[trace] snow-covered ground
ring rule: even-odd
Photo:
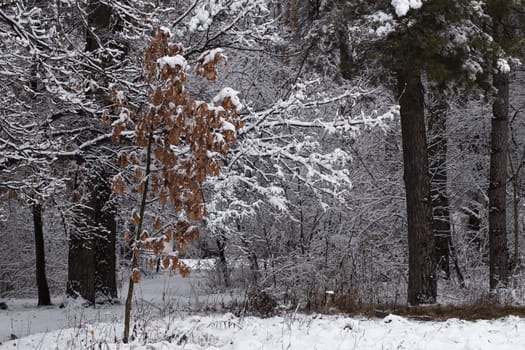
[[[120,322],[124,315],[123,296],[120,304],[106,305],[98,305],[94,307],[84,307],[85,301],[59,297],[52,299],[53,306],[36,307],[37,301],[33,299],[18,299],[14,298],[2,299],[8,306],[8,310],[0,310],[0,343],[6,342],[13,335],[19,338],[32,334],[77,327],[98,322]],[[203,285],[207,283],[201,271],[213,268],[213,261],[184,259],[186,263],[192,268],[193,272],[188,278],[183,278],[179,275],[172,276],[166,275],[144,276],[142,282],[135,286],[135,304],[132,310],[138,314],[147,314],[152,317],[165,315],[175,311],[201,309],[208,305],[226,303],[231,300],[231,296],[206,292]],[[119,293],[122,297],[127,290],[127,283],[124,283]]]
[[[123,331],[121,323],[101,323],[37,334],[5,343],[0,348],[5,349],[190,349],[234,349],[245,350],[266,349],[270,350],[279,349],[319,349],[333,350],[338,349],[380,350],[421,349],[427,350],[480,349],[510,350],[525,349],[525,320],[513,317],[492,321],[483,321],[471,322],[453,319],[443,322],[410,321],[398,316],[390,315],[383,319],[363,319],[340,316],[327,316],[294,314],[264,319],[250,317],[238,318],[231,314],[220,315],[194,315],[190,316],[178,315],[155,320],[141,320],[137,332],[139,338],[125,345],[117,341]]]
[[[67,301],[62,309],[58,306],[63,300],[54,300],[55,306],[35,308],[36,300],[7,300],[9,309],[0,311],[0,349],[58,349],[205,349],[212,350],[225,349],[232,350],[317,349],[400,350],[404,349],[445,350],[492,349],[496,350],[525,349],[525,319],[512,317],[496,320],[482,320],[474,322],[452,319],[442,322],[416,321],[393,315],[380,319],[370,319],[331,315],[306,315],[293,312],[279,316],[264,319],[253,317],[239,318],[230,313],[205,313],[206,306],[218,305],[227,301],[228,295],[206,293],[202,285],[205,281],[197,270],[188,280],[180,277],[158,276],[144,279],[138,286],[133,319],[135,339],[129,344],[122,344],[120,340],[123,332],[122,322],[124,310],[123,304],[106,305],[95,308],[86,308],[79,302]],[[8,340],[12,333],[20,339]]]
[[[10,338],[12,334],[19,338],[35,333],[39,333],[62,329],[77,327],[98,322],[116,322],[122,319],[124,314],[124,303],[109,305],[98,305],[94,307],[85,307],[85,300],[66,299],[62,297],[52,299],[53,306],[35,307],[37,301],[33,299],[5,299],[8,306],[8,310],[0,310],[0,343]],[[160,316],[176,309],[188,309],[190,305],[199,301],[198,287],[200,282],[194,277],[187,279],[177,276],[159,276],[154,279],[144,278],[143,283],[136,284],[134,312]],[[120,293],[127,290],[127,283]]]

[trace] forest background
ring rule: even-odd
[[[393,304],[474,303],[480,300],[521,305],[525,291],[522,275],[523,216],[523,167],[525,163],[523,75],[520,59],[523,53],[523,6],[520,1],[295,1],[97,1],[5,1],[0,4],[0,176],[1,216],[0,297],[38,295],[38,305],[49,305],[51,293],[83,298],[88,303],[115,301],[122,281],[145,273],[165,266],[187,273],[177,256],[215,258],[216,268],[210,275],[210,288],[237,291],[248,298],[254,310],[273,302],[310,309],[332,304],[346,310],[357,305]],[[150,152],[141,133],[141,117],[153,110],[152,85],[173,69],[196,105],[186,112],[187,102],[173,102],[174,120],[184,112],[187,118],[201,106],[221,120],[199,130],[210,133],[214,147],[193,157],[196,165],[169,195],[161,189],[172,177],[152,175],[162,167],[149,167],[148,159],[178,166],[188,151],[192,133],[177,133],[175,142],[161,152]],[[175,52],[149,61],[144,55],[153,37],[161,31]],[[150,129],[151,139],[158,143],[166,129]],[[162,57],[177,58],[164,73]],[[237,123],[221,114],[229,107]],[[206,175],[207,182],[191,182]]]

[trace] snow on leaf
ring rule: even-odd
[[[209,63],[214,61],[217,54],[222,54],[223,52],[224,51],[220,48],[216,48],[211,50],[210,50],[203,53],[199,56],[198,61],[200,61],[202,65],[205,65]]]
[[[227,87],[221,90],[213,99],[213,103],[216,104],[221,104],[226,98],[230,98],[230,99],[232,103],[235,107],[237,111],[241,110],[243,106],[238,97],[239,92],[231,88]]]
[[[174,55],[176,56],[165,56],[158,59],[157,58],[157,63],[160,67],[161,69],[165,66],[163,65],[167,65],[171,68],[176,68],[178,67],[183,70],[186,70],[187,66],[187,62],[185,58],[183,56],[179,55]]]
[[[222,120],[222,130],[225,131],[230,131],[234,133],[236,132],[235,127],[233,124],[225,120]]]

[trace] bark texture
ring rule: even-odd
[[[496,90],[493,103],[491,127],[491,143],[489,185],[489,262],[490,288],[493,289],[499,286],[506,286],[508,282],[508,256],[506,222],[506,200],[508,141],[509,78],[507,73],[501,72],[497,69],[497,57],[495,53],[493,61],[495,72],[493,76],[493,86]],[[499,1],[492,2],[493,36],[495,42],[501,44],[505,42],[506,15],[502,8],[498,8]]]
[[[85,217],[81,211],[78,211],[74,223],[75,227],[70,231],[68,257],[68,280],[66,288],[67,295],[75,298],[80,296],[90,303],[95,303],[95,266],[94,245],[93,238],[87,228]]]
[[[424,114],[424,92],[419,71],[412,68],[398,71],[398,90],[400,94],[400,109],[403,149],[404,177],[406,196],[408,232],[409,260],[408,295],[408,302],[412,305],[435,303],[436,295],[435,261],[434,256],[434,239],[432,229],[432,210],[430,196],[430,180],[428,164],[426,133]]]
[[[111,186],[107,179],[111,177],[102,164],[86,165],[84,171],[83,198],[78,210],[76,210],[76,222],[70,237],[67,294],[71,296],[79,295],[91,303],[98,301],[111,300],[117,297],[115,270],[116,266],[116,255],[115,251],[116,235],[115,209],[112,203],[112,195]],[[109,46],[112,39],[112,31],[118,29],[115,23],[111,23],[112,8],[108,5],[98,1],[92,1],[89,5],[89,10],[87,19],[89,26],[86,32],[86,50],[93,51]],[[95,97],[106,103],[106,93],[102,90],[93,91]],[[107,64],[108,57],[101,56],[102,64]],[[100,81],[102,77],[95,77]]]
[[[34,227],[36,257],[36,278],[38,293],[38,306],[51,305],[51,300],[45,270],[45,252],[43,231],[42,210],[42,205],[38,203],[34,203],[32,208]]]
[[[89,192],[75,213],[74,227],[70,233],[68,261],[68,273],[67,294],[74,297],[81,296],[89,302],[112,300],[117,297],[116,279],[115,275],[116,263],[115,243],[116,239],[116,224],[114,219],[115,211],[111,198],[112,194],[110,184],[105,181],[107,175],[101,168],[90,168],[91,175],[86,179]]]
[[[447,153],[447,141],[446,128],[448,105],[445,94],[441,89],[436,88],[433,95],[434,99],[433,104],[429,110],[428,125],[429,144],[428,147],[429,166],[431,175],[431,201],[433,216],[433,226],[436,264],[438,269],[445,273],[447,280],[450,276],[450,250],[451,234],[450,217],[449,200],[447,192],[447,171],[446,167]]]
[[[96,297],[102,300],[112,300],[117,298],[116,272],[116,232],[117,228],[115,219],[116,209],[112,199],[112,191],[109,181],[98,181],[94,189],[94,193],[97,197],[95,203],[93,220],[96,228],[95,237],[95,279]],[[102,172],[101,179],[111,178],[106,172]]]

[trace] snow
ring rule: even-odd
[[[385,36],[392,32],[395,28],[393,24],[393,17],[389,14],[382,11],[377,11],[377,12],[369,16],[368,15],[368,19],[373,22],[380,25],[375,29],[371,29],[372,32],[375,32],[376,35],[380,37]]]
[[[469,59],[463,64],[463,68],[467,73],[470,80],[475,80],[478,74],[482,73],[483,69],[479,63],[471,59]]]
[[[238,96],[239,92],[231,88],[227,87],[221,90],[213,99],[213,103],[216,104],[221,104],[226,98],[230,98],[230,99],[237,111],[241,110],[243,106]]]
[[[160,26],[159,29],[169,37],[172,37],[173,36],[171,31],[168,27],[162,26]]]
[[[222,130],[225,131],[230,131],[234,133],[236,132],[235,126],[231,123],[225,120],[222,120]]]
[[[205,65],[213,61],[214,61],[216,54],[224,53],[222,52],[224,51],[220,48],[217,48],[213,49],[206,51],[199,56],[198,61],[201,61],[202,59],[202,64]]]
[[[390,4],[394,7],[397,17],[401,17],[406,15],[410,9],[417,9],[421,8],[422,4],[422,0],[392,0]]]
[[[63,300],[66,306],[59,309],[60,299],[53,300],[55,306],[35,308],[36,300],[6,299],[9,309],[0,312],[0,350],[65,349],[167,349],[205,350],[286,349],[292,350],[327,349],[392,350],[396,349],[425,350],[510,350],[525,348],[525,319],[512,316],[495,320],[466,321],[457,319],[442,321],[422,321],[391,314],[383,318],[352,317],[345,315],[303,314],[295,312],[286,312],[269,318],[239,317],[228,312],[206,313],[201,311],[214,309],[231,300],[231,295],[206,293],[202,287],[206,280],[200,271],[214,269],[214,260],[184,259],[184,263],[194,269],[189,278],[164,275],[144,276],[136,286],[135,300],[132,319],[135,337],[129,344],[122,344],[121,340],[123,329],[122,320],[124,313],[124,303],[85,308],[82,300]],[[338,292],[326,290],[327,297],[331,298]],[[124,295],[128,287],[124,284],[119,294]],[[15,334],[19,339],[9,340],[10,334]]]
[[[190,20],[187,25],[190,32],[199,31],[203,31],[207,30],[212,23],[213,19],[210,13],[206,10],[204,6],[197,9],[195,14]]]
[[[8,310],[0,310],[0,343],[6,342],[13,333],[19,338],[34,334],[47,333],[56,330],[64,330],[72,328],[79,328],[84,325],[102,322],[120,322],[124,314],[124,301],[127,290],[127,278],[119,278],[124,281],[118,291],[121,298],[121,304],[105,305],[99,305],[95,308],[85,307],[85,299],[70,299],[63,296],[52,298],[53,306],[36,307],[37,303],[36,299],[0,299],[8,305]],[[135,297],[138,301],[145,300],[156,309],[162,308],[168,302],[163,297],[167,295],[171,297],[169,302],[186,308],[195,306],[196,300],[203,295],[199,286],[203,280],[201,271],[209,270],[214,267],[214,261],[210,259],[182,259],[193,271],[189,277],[183,278],[179,275],[172,276],[162,274],[151,277],[146,274],[142,276],[141,282],[135,285],[136,290]],[[223,296],[206,295],[207,300],[212,300]],[[119,323],[116,328],[121,328]],[[47,349],[45,346],[40,349]],[[4,349],[1,344],[0,349]],[[26,349],[22,347],[18,349]]]
[[[381,23],[389,22],[393,20],[392,16],[382,11],[377,11],[377,12],[371,15],[370,18],[372,20]]]
[[[35,334],[25,338],[5,343],[1,349],[50,349],[95,348],[112,349],[185,349],[189,350],[206,349],[214,350],[277,349],[302,350],[307,349],[351,349],[368,350],[377,349],[392,350],[396,349],[453,350],[477,349],[512,350],[525,347],[525,320],[513,317],[492,321],[482,321],[470,322],[453,319],[443,322],[433,322],[413,321],[393,314],[381,319],[352,318],[341,315],[330,316],[314,314],[308,315],[293,313],[264,319],[253,317],[239,318],[230,313],[206,315],[186,315],[178,313],[159,319],[145,319],[139,329],[148,337],[140,336],[129,344],[115,343],[114,339],[119,338],[123,326],[119,323],[86,324],[80,327]]]
[[[185,58],[183,56],[179,55],[174,55],[176,56],[164,56],[158,59],[157,58],[157,63],[161,68],[161,70],[164,65],[168,65],[172,68],[176,68],[178,67],[182,69],[182,70],[186,70],[187,66],[187,62]]]
[[[497,68],[500,73],[506,74],[510,73],[511,69],[509,64],[507,60],[502,58],[499,58],[497,61]]]
[[[122,108],[118,117],[115,121],[111,122],[113,127],[119,124],[126,124],[129,120],[130,122],[130,111],[126,108]]]

